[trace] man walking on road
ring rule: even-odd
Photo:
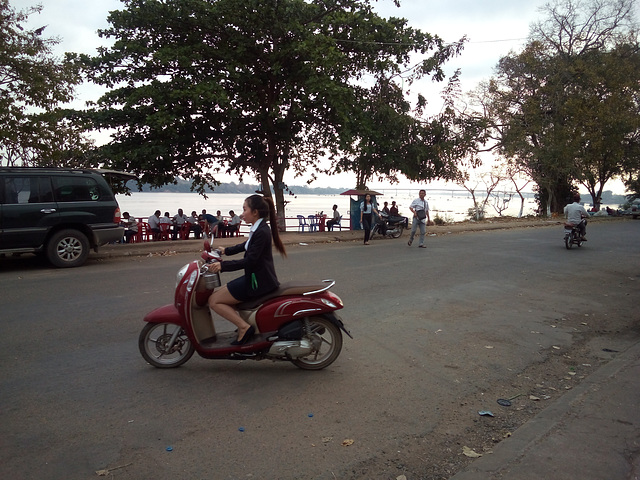
[[[409,208],[413,214],[412,228],[408,244],[410,247],[412,244],[418,227],[420,228],[419,243],[419,248],[426,248],[424,241],[426,230],[426,226],[430,219],[428,202],[425,200],[426,192],[423,188],[419,192],[419,197],[412,202]]]

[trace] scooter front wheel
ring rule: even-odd
[[[189,360],[194,352],[194,347],[184,331],[180,326],[169,323],[147,323],[140,334],[138,343],[140,352],[144,359],[153,366],[159,368],[174,368],[183,364]],[[170,344],[171,339],[177,334],[174,342]]]
[[[325,368],[335,361],[341,351],[343,340],[341,331],[334,323],[323,317],[310,317],[306,326],[304,337],[312,343],[313,347],[313,351],[308,355],[304,357],[299,357],[291,360],[293,364],[302,369],[309,370],[319,370]]]

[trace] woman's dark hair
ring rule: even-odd
[[[273,242],[274,242],[276,248],[283,257],[287,257],[285,248],[279,236],[277,220],[275,207],[272,199],[270,198],[255,194],[246,198],[247,205],[252,210],[257,210],[260,218],[266,219],[270,222]]]
[[[364,203],[365,207],[372,204],[372,200],[370,194],[367,194],[364,197]],[[367,200],[367,195],[370,197],[368,201]]]

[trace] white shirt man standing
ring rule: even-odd
[[[425,198],[426,194],[426,190],[422,189],[419,192],[419,198],[412,201],[409,208],[413,214],[412,228],[409,240],[407,245],[411,246],[418,228],[420,228],[419,243],[419,248],[426,248],[424,241],[426,230],[426,225],[430,220],[428,203]]]

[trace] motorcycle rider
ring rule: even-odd
[[[586,233],[586,226],[588,214],[585,208],[579,203],[581,198],[579,193],[574,193],[573,198],[574,202],[565,206],[564,209],[564,213],[567,219],[567,222],[574,226],[574,227],[578,225],[582,241],[588,241],[585,237]]]
[[[253,298],[265,295],[274,290],[280,285],[276,275],[272,253],[272,241],[282,256],[286,258],[286,251],[278,233],[275,207],[272,200],[259,195],[253,195],[245,199],[243,206],[243,220],[252,225],[247,241],[231,247],[218,247],[222,254],[229,256],[244,251],[244,258],[240,260],[226,260],[210,264],[208,268],[211,272],[244,270],[244,275],[233,280],[223,287],[214,291],[209,300],[209,305],[212,310],[238,327],[238,337],[231,345],[242,345],[247,343],[255,333],[255,328],[247,323],[236,311],[235,305]],[[272,229],[267,225],[267,221],[271,224]]]

